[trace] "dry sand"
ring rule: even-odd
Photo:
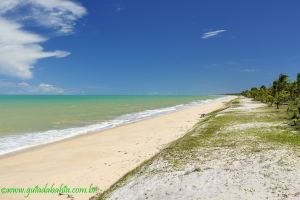
[[[37,185],[42,187],[46,184],[59,186],[64,183],[70,187],[88,187],[92,184],[98,188],[98,193],[106,189],[129,171],[133,169],[144,161],[150,158],[171,142],[182,136],[198,122],[200,113],[208,113],[223,107],[224,103],[236,97],[229,96],[227,99],[217,100],[205,104],[199,105],[179,111],[162,115],[149,119],[125,125],[97,133],[77,137],[70,139],[4,156],[0,156],[0,187],[33,187]],[[26,199],[35,200],[47,200],[74,199],[87,200],[95,193],[88,193],[86,194],[70,194],[72,196],[52,194],[32,194]],[[23,194],[0,194],[0,199],[11,200],[18,200],[25,199]]]

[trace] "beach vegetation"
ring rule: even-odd
[[[240,181],[244,176],[235,176],[236,173],[249,175],[254,174],[253,178],[258,181],[269,181],[273,183],[264,186],[267,187],[278,187],[277,189],[271,190],[266,189],[266,191],[272,191],[267,195],[281,195],[282,192],[278,181],[276,181],[277,173],[282,173],[295,172],[298,166],[291,165],[291,161],[299,160],[298,153],[300,146],[300,136],[294,127],[288,126],[289,118],[286,111],[286,107],[280,105],[279,109],[254,101],[241,97],[241,98],[231,101],[226,108],[210,113],[195,125],[194,128],[182,137],[170,144],[158,154],[129,173],[110,188],[98,196],[96,200],[115,199],[120,196],[137,195],[137,199],[145,199],[159,195],[164,199],[172,199],[170,195],[177,195],[169,193],[170,189],[197,200],[200,194],[191,192],[190,188],[199,189],[210,186],[210,182],[222,185],[219,181],[222,176],[218,174],[229,174],[231,179],[239,181],[241,187],[249,190],[249,195],[254,195],[254,189],[242,184],[247,178]],[[221,187],[226,187],[226,191],[231,191],[234,187],[225,184]],[[228,177],[224,175],[224,183],[228,182]],[[263,167],[263,171],[255,166],[257,164]],[[144,191],[138,194],[138,190]]]
[[[274,81],[270,87],[262,86],[258,88],[254,87],[248,90],[243,91],[241,94],[246,97],[252,98],[257,101],[268,104],[270,106],[275,106],[277,110],[281,107],[287,108],[286,109],[290,118],[290,124],[294,126],[300,126],[300,73],[298,73],[296,80],[290,81],[288,76],[284,74],[280,74],[278,78]]]

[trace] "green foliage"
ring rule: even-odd
[[[279,105],[281,105],[286,102],[288,101],[289,97],[289,93],[286,91],[281,91],[275,96],[275,100],[274,102],[276,105],[277,109],[279,109]]]
[[[241,94],[246,97],[253,98],[254,100],[269,104],[271,106],[276,105],[276,108],[279,109],[281,105],[289,105],[287,110],[291,120],[291,124],[295,126],[300,125],[300,73],[298,73],[296,81],[289,81],[287,75],[281,74],[279,76],[276,80],[274,80],[271,86],[267,88],[267,87],[263,85],[259,88],[253,87],[249,90],[244,90]]]
[[[266,103],[269,103],[271,107],[274,103],[275,101],[275,98],[271,95],[268,94],[266,98]]]
[[[291,120],[292,120],[291,125],[296,126],[300,125],[300,97],[297,98],[289,102],[287,111],[288,111],[289,116]]]

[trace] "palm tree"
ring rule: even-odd
[[[297,96],[297,82],[293,82],[289,84],[287,89],[290,95],[290,100],[294,100]]]
[[[289,82],[287,75],[281,74],[279,76],[276,80],[275,79],[270,87],[266,88],[263,84],[259,89],[254,87],[249,90],[243,91],[242,94],[244,96],[249,97],[262,102],[270,104],[270,105],[275,104],[278,109],[280,105],[287,104],[288,106],[287,112],[289,113],[291,120],[293,120],[293,125],[300,125],[300,73],[297,74],[297,78],[294,82]]]
[[[271,92],[271,94],[274,98],[277,94],[278,88],[278,81],[276,80],[274,81],[273,82]]]
[[[277,107],[278,110],[280,105],[287,100],[289,96],[286,90],[288,86],[288,76],[283,74],[280,74],[278,80],[273,82],[273,89],[275,90],[274,95],[275,93],[275,103]]]
[[[288,84],[288,76],[283,74],[280,74],[278,80],[278,85],[277,87],[278,93],[286,89],[286,88]]]
[[[298,73],[297,76],[296,84],[297,86],[297,91],[296,94],[298,98],[300,95],[300,73]]]

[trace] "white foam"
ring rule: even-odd
[[[89,125],[81,127],[68,128],[64,129],[56,130],[51,130],[40,132],[27,133],[20,135],[12,135],[0,138],[0,155],[1,155],[28,148],[44,144],[46,144],[73,137],[76,136],[104,130],[137,121],[145,119],[162,114],[172,112],[196,105],[208,103],[216,99],[209,99],[205,100],[200,100],[196,101],[186,104],[182,104],[171,107],[164,108],[158,109],[147,110],[140,112],[127,114],[117,117],[114,119],[96,124]],[[224,99],[224,100],[228,97],[221,97],[217,100]]]

